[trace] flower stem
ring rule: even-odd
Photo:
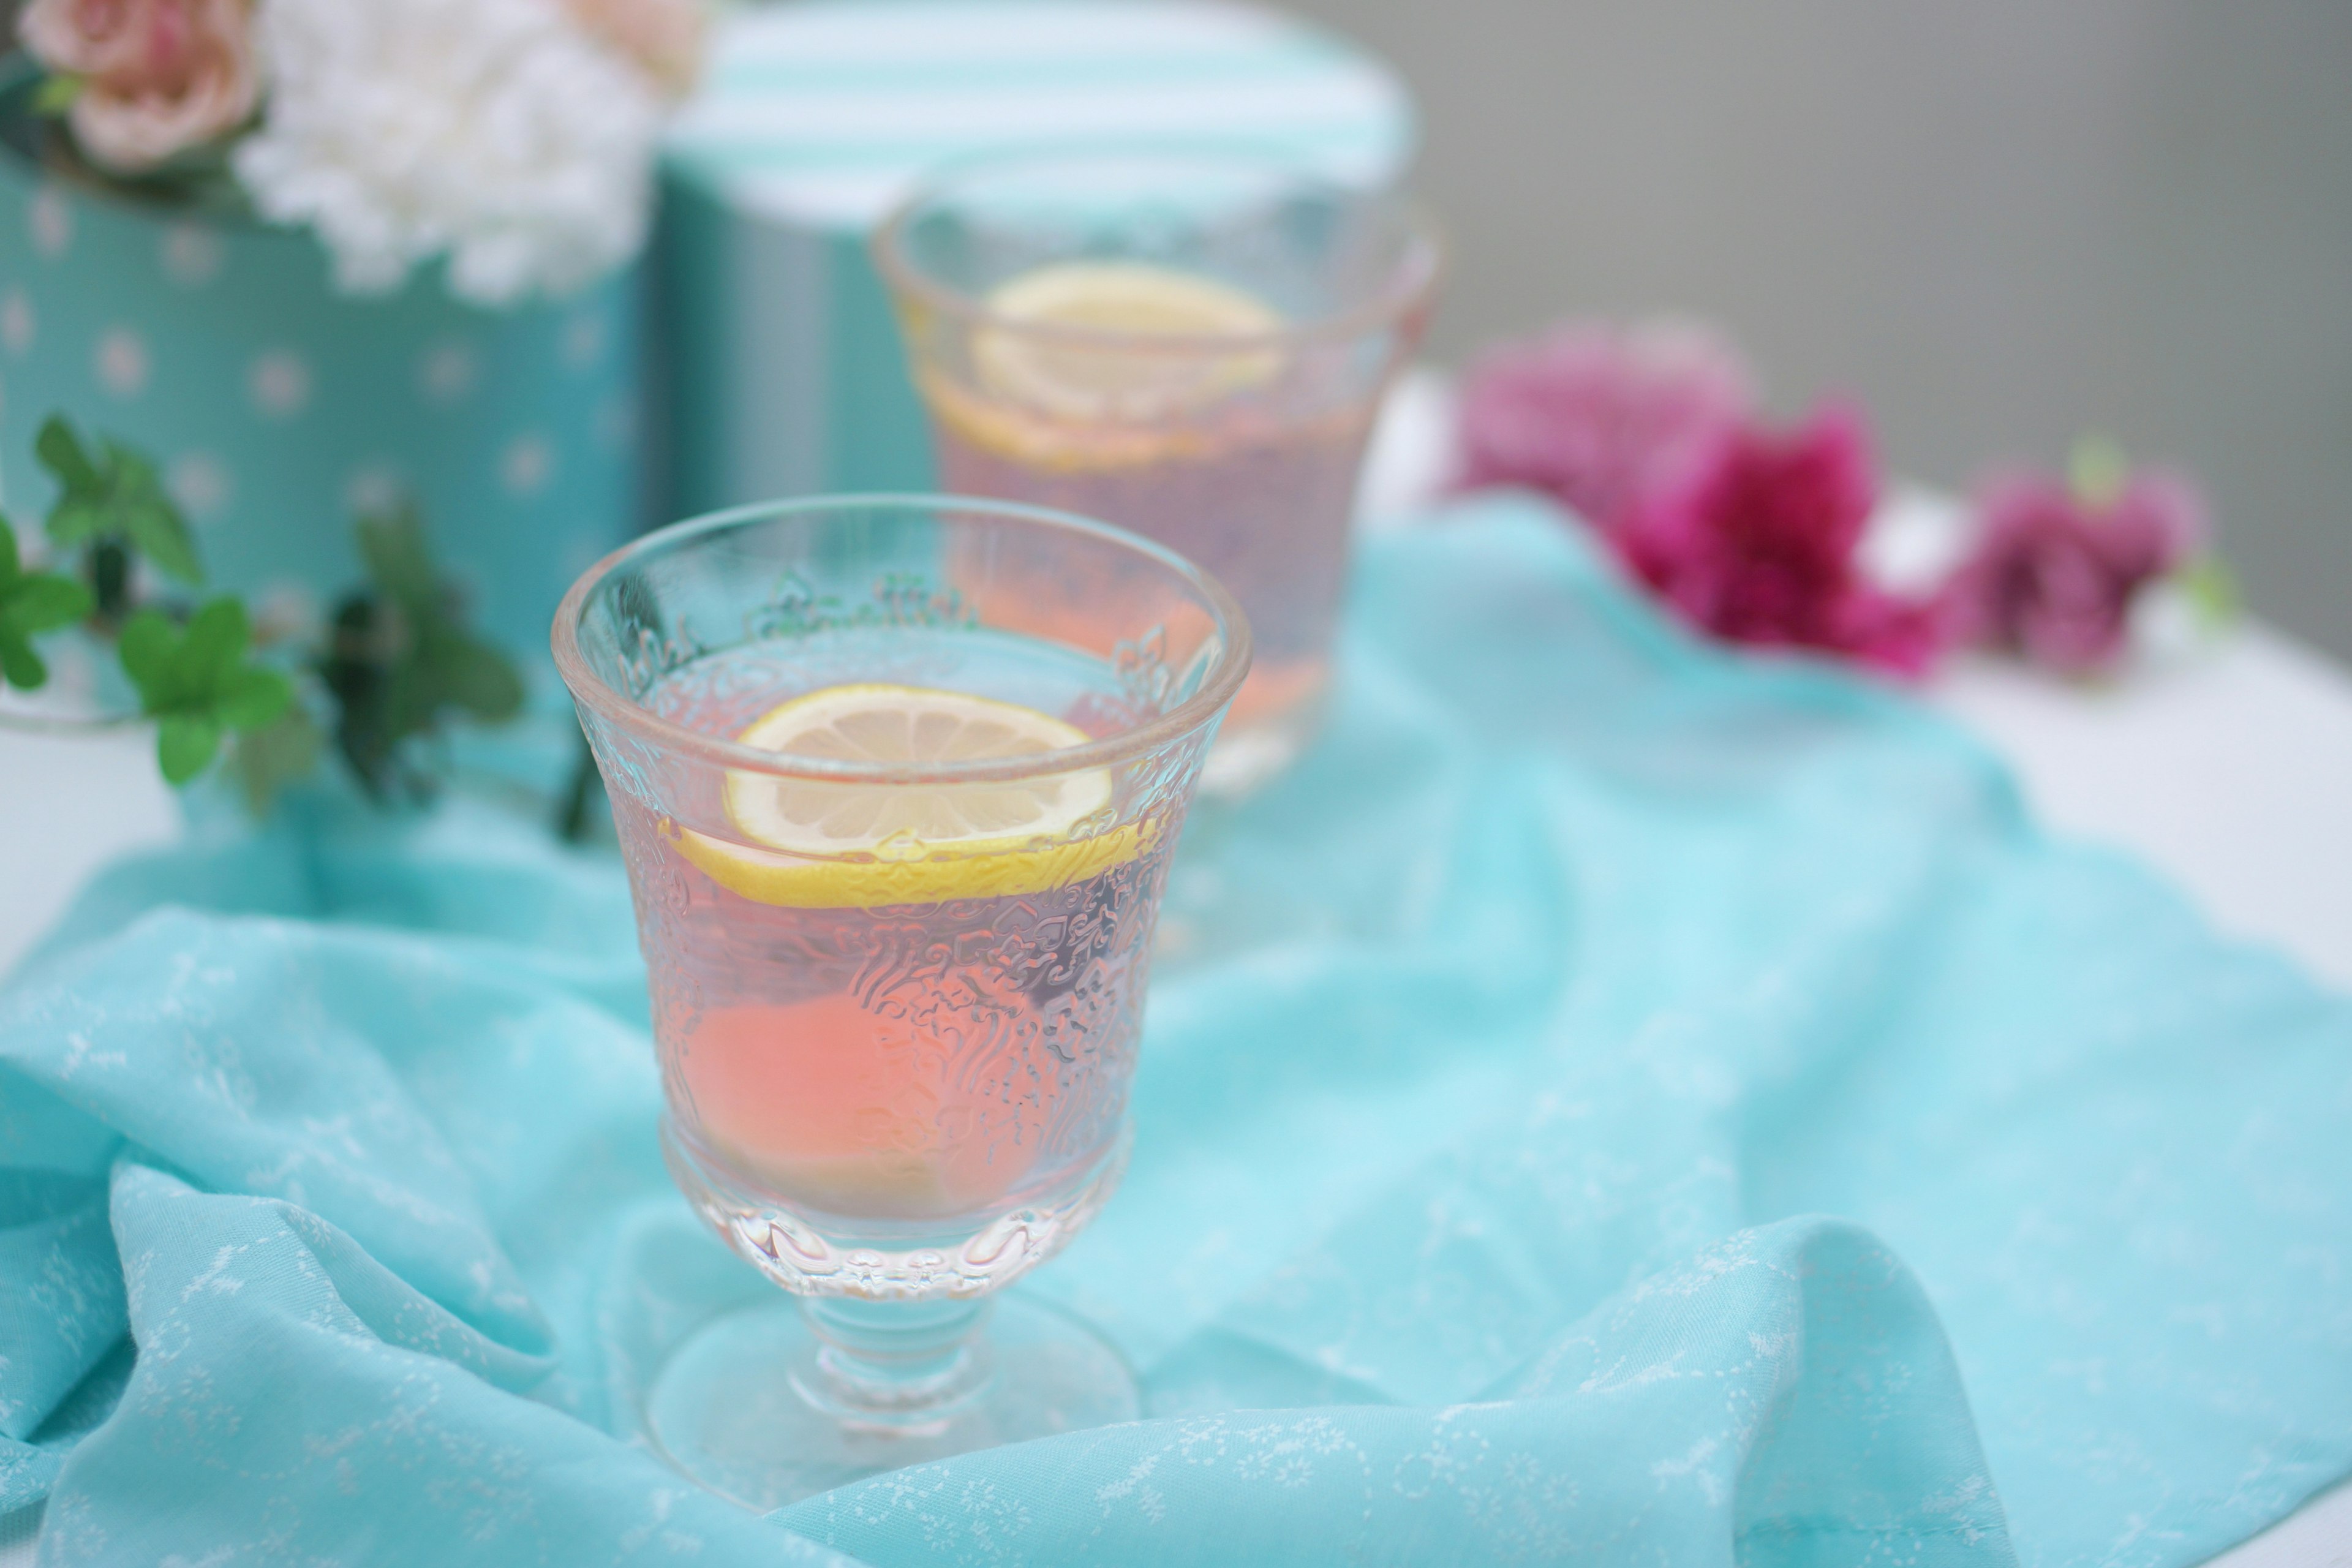
[[[597,769],[593,755],[583,738],[565,795],[559,809],[556,824],[557,837],[563,843],[576,845],[585,842],[589,835],[592,794],[597,782]]]
[[[128,552],[119,542],[105,539],[91,546],[90,575],[98,618],[110,624],[120,623],[130,612],[130,562]]]

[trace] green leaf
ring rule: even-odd
[[[274,670],[247,667],[234,672],[217,696],[212,709],[216,719],[228,729],[240,731],[256,731],[268,727],[281,718],[293,705],[293,686],[285,675]]]
[[[33,635],[68,626],[90,613],[91,596],[80,584],[53,574],[24,571],[14,529],[5,517],[0,517],[0,683],[31,690],[46,684],[48,670],[30,642]]]
[[[133,545],[167,576],[192,587],[204,582],[204,571],[190,531],[176,507],[159,492],[127,504],[120,513],[122,530]]]
[[[21,576],[13,585],[0,591],[0,602],[5,602],[5,616],[18,629],[26,633],[37,633],[69,626],[90,614],[94,599],[84,584],[58,575],[37,574]]]
[[[358,547],[371,580],[388,596],[413,614],[436,609],[442,590],[431,559],[421,521],[412,510],[361,520],[356,527]]]
[[[436,651],[439,677],[446,700],[479,719],[496,723],[511,718],[521,709],[526,695],[521,679],[511,664],[491,646],[461,633],[445,633]]]
[[[103,457],[101,471],[110,474],[114,489],[126,496],[142,496],[157,488],[156,472],[153,463],[138,450],[111,437],[100,435],[100,444]]]
[[[27,690],[36,689],[46,683],[47,673],[46,666],[23,633],[4,623],[0,623],[0,677],[7,685]]]
[[[165,780],[175,786],[184,784],[201,773],[216,754],[222,737],[220,727],[211,718],[173,714],[162,719],[158,731],[158,760]]]
[[[257,816],[265,815],[285,786],[310,775],[316,768],[324,748],[324,735],[306,708],[293,703],[274,722],[235,737],[227,763],[250,811]]]
[[[47,118],[58,118],[68,112],[87,87],[88,78],[68,72],[48,75],[36,89],[31,101],[32,111],[37,115]]]
[[[440,698],[430,671],[419,660],[407,659],[393,666],[385,673],[381,700],[380,721],[387,748],[415,736],[432,731]]]
[[[94,494],[104,487],[100,474],[68,422],[61,416],[54,415],[45,421],[37,437],[35,450],[37,458],[72,495]]]
[[[242,602],[224,595],[206,602],[192,616],[176,658],[183,688],[193,696],[207,700],[217,696],[226,679],[237,669],[249,640],[249,623]]]
[[[70,496],[58,503],[47,519],[47,531],[52,542],[60,548],[70,547],[96,538],[109,531],[111,519],[107,508],[95,500]]]
[[[137,612],[123,626],[117,640],[117,657],[142,698],[142,711],[153,715],[172,706],[175,694],[174,678],[182,637],[167,617],[159,611],[149,609]]]

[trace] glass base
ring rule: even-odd
[[[1090,1328],[1053,1308],[1019,1300],[919,1302],[782,1299],[721,1316],[685,1341],[658,1373],[646,1400],[645,1426],[664,1458],[695,1482],[761,1512],[871,1475],[993,1446],[1136,1419],[1141,1412],[1136,1379],[1121,1355]]]

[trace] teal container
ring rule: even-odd
[[[571,299],[493,312],[451,299],[437,274],[420,274],[396,295],[359,298],[336,291],[323,248],[310,234],[142,202],[42,164],[22,79],[0,99],[0,501],[20,527],[46,514],[55,489],[32,455],[36,432],[51,411],[152,454],[192,521],[212,585],[258,595],[291,590],[321,609],[361,579],[352,535],[355,514],[406,495],[421,505],[439,556],[467,589],[477,622],[528,667],[545,663],[552,613],[572,578],[635,531],[642,520],[639,290],[635,272],[617,275]]]

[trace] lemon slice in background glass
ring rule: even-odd
[[[1037,892],[1096,875],[1139,854],[1148,836],[1137,824],[1095,837],[1055,842],[1111,804],[1110,773],[1097,769],[986,784],[901,785],[782,777],[740,770],[728,773],[723,788],[727,817],[748,844],[729,843],[686,828],[677,837],[681,854],[723,887],[755,901],[805,908],[867,907]],[[950,690],[866,682],[832,687],[784,702],[745,728],[737,738],[746,745],[802,757],[906,765],[1029,758],[1083,744],[1091,737],[1060,719],[1021,705]]]
[[[973,342],[974,371],[986,391],[1050,415],[1075,419],[1144,419],[1183,413],[1273,378],[1281,367],[1282,354],[1274,346],[1221,347],[1218,338],[1261,337],[1281,331],[1284,318],[1273,307],[1244,289],[1207,277],[1139,262],[1092,261],[1050,264],[1016,276],[987,295],[988,310],[1006,325],[982,329]],[[1164,349],[1142,341],[1154,338],[1169,340]]]

